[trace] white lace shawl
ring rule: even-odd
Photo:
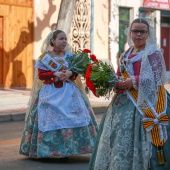
[[[166,80],[166,69],[163,54],[161,50],[158,46],[156,42],[155,32],[153,27],[149,24],[149,36],[146,44],[142,54],[142,58],[141,65],[139,81],[138,94],[138,98],[137,105],[142,109],[146,109],[150,107],[150,105],[155,106],[157,100],[158,90],[158,86],[163,85],[165,84]],[[125,29],[125,33],[127,36],[129,45],[132,46],[134,45],[130,37],[130,28]]]

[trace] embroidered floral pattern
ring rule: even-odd
[[[67,157],[73,155],[83,154],[87,153],[91,153],[95,142],[97,129],[97,124],[96,124],[94,116],[91,116],[91,120],[89,125],[85,127],[76,128],[72,129],[66,129],[56,130],[45,132],[41,132],[38,128],[38,119],[37,108],[38,94],[37,97],[34,103],[34,105],[30,111],[26,123],[20,147],[20,154],[26,155],[33,158],[42,158],[46,157],[51,158],[56,158]],[[87,109],[91,110],[90,108]]]
[[[151,146],[150,142],[146,140],[146,134],[141,123],[141,118],[140,113],[136,110],[134,104],[129,100],[125,102],[125,95],[120,93],[119,98],[121,103],[124,103],[124,107],[117,107],[119,101],[115,100],[113,104],[112,102],[110,105],[104,122],[104,126],[99,129],[100,134],[102,129],[102,131],[95,159],[94,163],[94,168],[90,167],[90,169],[101,170],[147,170],[148,166],[148,162],[151,156]],[[94,159],[92,155],[92,160]]]
[[[97,125],[93,116],[92,115],[91,120],[89,126],[85,127],[70,129],[63,129],[54,131],[42,132],[38,129],[37,105],[38,96],[37,97],[35,101],[35,104],[31,110],[26,123],[20,147],[20,154],[26,155],[31,157],[34,158],[44,158],[42,157],[57,158],[66,157],[72,155],[82,154],[87,153],[91,153],[95,142],[96,133],[97,129]]]

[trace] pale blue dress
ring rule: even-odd
[[[33,106],[30,110],[26,122],[20,147],[20,153],[31,157],[40,158],[46,157],[55,158],[67,157],[73,155],[88,153],[92,152],[95,141],[97,130],[97,124],[94,115],[93,111],[88,101],[86,101],[83,95],[79,89],[74,82],[71,81],[63,83],[63,87],[57,89],[52,82],[52,84],[44,84],[39,91]],[[69,69],[69,64],[67,60],[68,53],[62,58],[62,61],[60,57],[53,58]],[[35,65],[36,68],[39,68],[44,70],[48,70],[39,60]]]

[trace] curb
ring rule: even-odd
[[[0,114],[0,123],[3,122],[20,121],[25,119],[25,114],[27,113],[13,113],[11,114]]]
[[[26,120],[25,119],[25,115],[26,113],[24,112],[22,113],[16,113],[4,114],[0,114],[0,123],[5,122],[20,121]],[[99,107],[95,106],[93,107],[92,107],[95,114],[101,114],[105,112],[106,112],[107,108],[107,106],[97,106]]]

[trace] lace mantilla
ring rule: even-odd
[[[147,55],[147,51],[146,50],[145,54],[142,59],[140,74],[139,82],[138,99],[137,103],[140,108],[146,109],[150,107],[148,104],[148,100],[150,102],[152,106],[155,106],[157,99],[158,92],[158,88],[160,85],[164,85],[166,80],[166,71],[163,57],[161,51],[156,51],[150,55]]]
[[[44,40],[41,46],[41,53],[43,53],[48,51],[48,47],[50,46],[50,42],[53,37],[53,33],[58,30],[53,30],[55,31],[51,31]],[[70,44],[67,43],[66,48],[65,46],[65,51],[70,52],[72,52],[72,46],[71,48]]]
[[[148,101],[150,102],[152,106],[155,106],[157,98],[158,88],[158,86],[163,85],[165,84],[166,80],[166,69],[162,51],[161,50],[158,46],[156,42],[155,30],[149,23],[149,36],[146,44],[144,49],[143,50],[141,58],[142,57],[140,74],[138,92],[138,99],[137,104],[141,109],[145,109],[149,108]],[[129,46],[134,46],[134,45],[130,36],[130,27],[125,30],[125,33],[127,36]]]

